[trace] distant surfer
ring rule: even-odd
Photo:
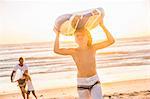
[[[113,44],[115,41],[113,37],[109,31],[108,31],[103,22],[102,17],[99,21],[99,25],[102,29],[106,35],[107,39],[105,41],[92,44],[92,40],[90,32],[84,27],[75,30],[77,31],[74,32],[75,38],[75,40],[78,45],[78,47],[76,48],[60,48],[59,43],[60,31],[57,31],[57,30],[55,27],[54,30],[56,34],[56,37],[54,47],[54,52],[61,55],[68,55],[72,56],[72,57],[76,64],[78,70],[77,77],[77,88],[79,96],[79,99],[103,99],[101,88],[101,86],[98,75],[96,69],[96,61],[95,57],[96,53],[97,50],[105,48]]]
[[[28,74],[28,65],[24,63],[24,58],[22,57],[19,58],[19,63],[15,66],[11,74],[11,82],[15,82],[13,80],[14,73],[15,74],[18,69],[23,73],[22,75],[26,73]],[[18,84],[18,86],[19,86],[22,93],[23,98],[25,99],[25,94],[26,92],[22,89],[25,89],[26,85],[25,80],[24,78],[21,78],[17,80]]]

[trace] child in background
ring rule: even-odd
[[[26,72],[23,76],[25,77],[25,81],[28,87],[27,94],[27,99],[29,99],[30,92],[32,92],[32,93],[36,99],[37,99],[37,96],[36,96],[34,88],[32,82],[31,78]]]

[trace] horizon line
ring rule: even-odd
[[[0,46],[11,45],[17,45],[24,44],[22,45],[27,44],[34,44],[38,43],[36,44],[43,43],[49,43],[47,42],[51,43],[55,41],[53,40],[49,40],[51,41],[45,41],[35,42],[37,41],[33,42],[29,42],[15,43],[0,43]],[[116,37],[117,40],[125,39],[138,38],[149,38],[150,36],[150,35],[146,35],[148,36],[141,36],[127,37]],[[71,41],[60,41],[63,42],[73,42]]]

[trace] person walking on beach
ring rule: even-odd
[[[19,58],[19,63],[15,66],[11,74],[11,82],[13,82],[13,81],[14,72],[15,74],[18,69],[24,73],[22,74],[28,73],[28,65],[24,63],[24,58],[22,57]],[[18,85],[20,88],[23,98],[25,99],[25,94],[26,94],[25,90],[22,89],[25,89],[26,85],[25,80],[24,78],[20,78],[18,81],[17,79]]]
[[[24,73],[23,76],[25,80],[25,82],[28,87],[27,92],[26,90],[27,95],[27,99],[29,99],[30,92],[32,92],[32,93],[36,99],[37,99],[37,96],[36,96],[34,88],[32,82],[31,77],[26,73]],[[25,89],[24,88],[24,90],[25,90]]]
[[[103,22],[102,17],[99,22],[99,24],[102,29],[106,35],[107,39],[105,41],[92,44],[92,39],[89,31],[84,27],[76,30],[74,34],[75,36],[75,40],[78,45],[78,47],[76,48],[60,48],[59,43],[60,32],[58,31],[54,28],[54,32],[56,33],[56,37],[54,47],[54,52],[61,55],[71,55],[73,59],[76,64],[78,70],[77,77],[77,86],[78,94],[80,99],[103,99],[101,88],[101,86],[98,75],[96,69],[96,64],[95,55],[97,50],[105,48],[113,44],[115,41],[113,37],[109,31],[108,31]]]

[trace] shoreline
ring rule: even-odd
[[[105,84],[109,85],[109,83],[114,83],[124,81],[122,82],[133,80],[150,79],[150,75],[149,70],[150,70],[149,66],[145,65],[141,66],[137,66],[131,67],[133,66],[123,67],[117,67],[107,68],[97,69],[97,72],[99,76],[99,78],[102,84],[107,85]],[[51,73],[43,74],[39,74],[31,75],[32,80],[35,90],[55,89],[59,88],[63,88],[72,86],[76,86],[77,84],[76,79],[77,81],[77,76],[76,78],[77,72],[75,71],[69,71],[69,72]],[[10,81],[10,77],[6,77],[8,78],[0,78],[1,83],[0,90],[0,95],[3,94],[8,93],[12,93],[20,91],[21,90],[17,87],[17,83],[11,83]],[[7,82],[8,83],[3,83],[3,82]],[[65,87],[64,85],[65,83]]]

